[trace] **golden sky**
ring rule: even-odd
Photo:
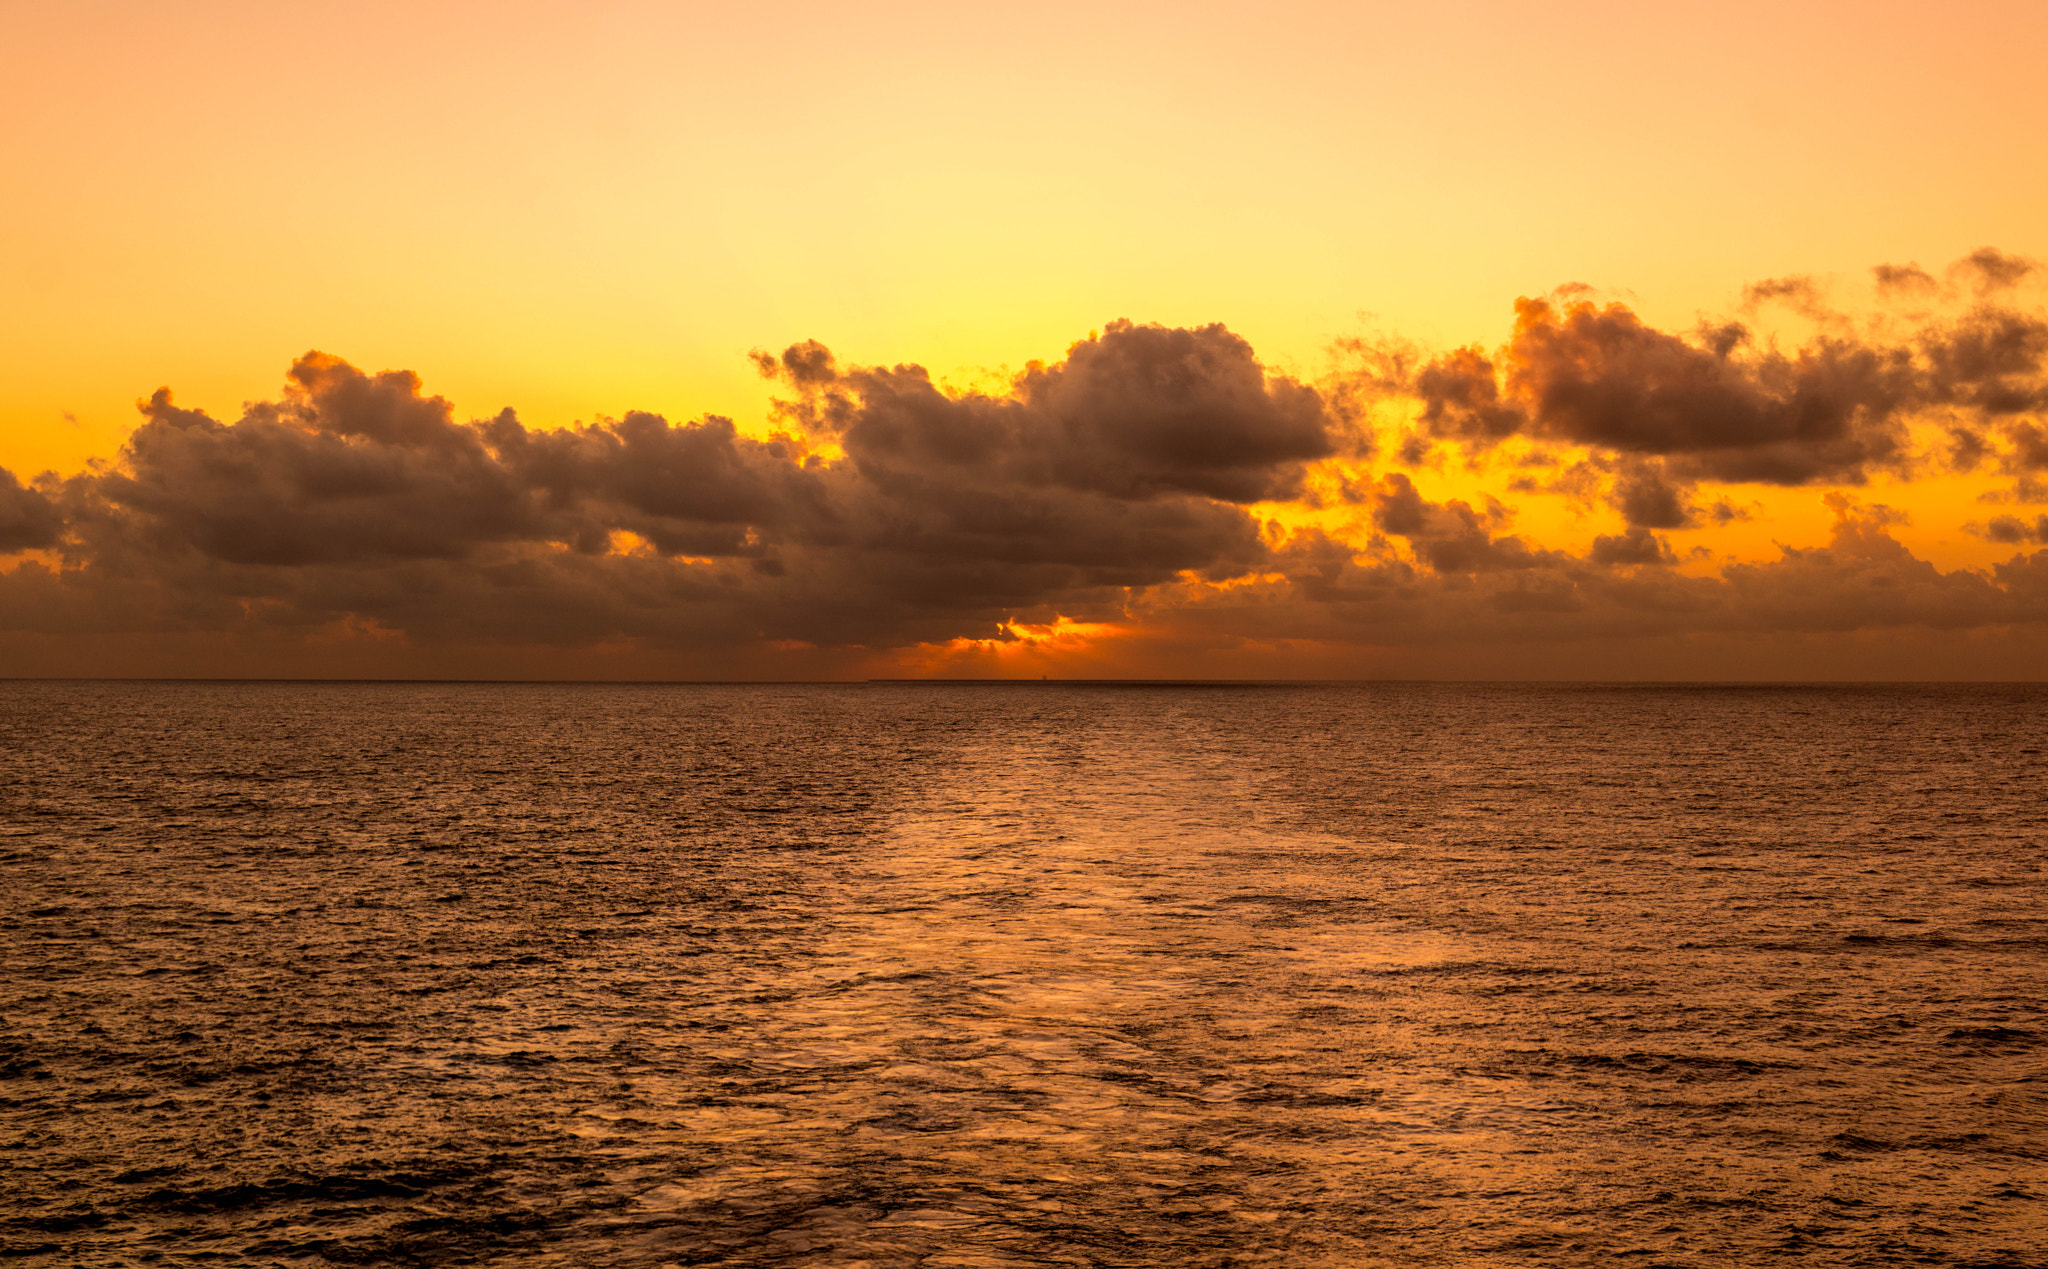
[[[799,427],[800,398],[875,407],[870,384],[764,379],[748,352],[822,340],[843,372],[916,363],[958,399],[1020,402],[1029,363],[1060,364],[1116,322],[1232,332],[1270,376],[1320,392],[1332,424],[1374,439],[1275,459],[1313,466],[1253,497],[1173,480],[1093,493],[1114,499],[1221,498],[1284,535],[1313,527],[1363,554],[1449,580],[1387,524],[1398,474],[1432,507],[1463,502],[1498,536],[1588,559],[1596,539],[1632,532],[1615,490],[1651,454],[1690,510],[1632,523],[1659,536],[1661,577],[1725,580],[1725,567],[1827,548],[1857,515],[1941,574],[1979,576],[2032,547],[2032,518],[2021,409],[1982,407],[1923,384],[1898,407],[1896,451],[1753,481],[1739,463],[1593,443],[1536,405],[1505,441],[1424,422],[1428,393],[1365,373],[1366,352],[1420,369],[1468,345],[1487,355],[1506,392],[1519,297],[1622,305],[1649,330],[1702,347],[1704,325],[1742,320],[1752,378],[1773,344],[1792,360],[1830,340],[1921,355],[1991,311],[2038,315],[2048,207],[2048,10],[2037,4],[1123,4],[935,5],[27,3],[0,10],[0,468],[72,480],[64,550],[24,529],[25,562],[77,608],[22,621],[16,652],[34,672],[171,672],[174,624],[196,647],[225,628],[72,593],[116,567],[80,497],[173,524],[169,511],[76,483],[94,458],[137,488],[165,476],[134,467],[138,401],[167,385],[177,407],[236,424],[248,403],[299,401],[310,432],[322,390],[284,375],[310,349],[367,371],[411,370],[458,424],[512,408],[535,435],[650,411],[676,423],[730,416],[743,439],[795,428],[821,464],[852,463],[836,432]],[[1491,634],[1439,665],[1370,619],[1334,624],[1277,556],[1230,572],[1198,551],[1199,568],[1132,573],[1117,605],[1069,587],[945,601],[961,629],[928,614],[851,622],[846,654],[813,623],[735,617],[716,639],[613,622],[504,636],[550,674],[593,649],[627,649],[633,673],[816,672],[979,664],[991,615],[1044,634],[1033,656],[1077,648],[1118,672],[1278,673],[1313,643],[1318,672],[1550,672]],[[241,620],[283,604],[330,642],[275,663],[301,673],[338,647],[428,650],[490,640],[374,598],[369,557],[348,562],[356,598],[305,599],[303,572],[228,586]],[[1895,637],[2005,639],[2007,672],[2039,663],[2031,599],[2014,609],[1902,618]],[[1188,637],[1230,595],[1265,586],[1294,617],[1256,634],[1243,616]],[[679,569],[728,556],[656,547],[614,517],[616,557],[645,551]],[[1936,678],[1966,655],[1873,654],[1870,672]],[[1869,639],[1871,626],[1799,618],[1759,639]],[[1973,467],[1935,458],[1968,410],[1988,449]],[[102,661],[49,660],[67,630],[108,642]],[[1879,293],[1872,266],[1912,263],[1929,284]],[[1988,246],[2019,271],[2011,285],[1960,262]],[[1559,674],[1604,663],[1560,630]],[[1805,673],[1810,652],[1714,662]],[[201,583],[164,565],[153,577],[187,596]],[[758,552],[774,546],[766,519],[742,525]],[[1747,288],[1795,277],[1805,289],[1767,296]],[[749,651],[692,661],[705,642]],[[1682,672],[1685,653],[1642,661]]]

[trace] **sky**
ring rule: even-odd
[[[758,4],[0,4],[0,674],[648,678],[869,677],[2039,678],[2048,673],[2048,257],[2047,10],[2029,4]]]

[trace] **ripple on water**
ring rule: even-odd
[[[620,687],[9,683],[0,686],[0,849],[11,882],[0,915],[0,1250],[61,1264],[233,1257],[300,1263],[1131,1265],[1733,1264],[1781,1254],[1819,1265],[2040,1263],[2048,1259],[2048,1117],[2043,768],[2048,694],[2036,689],[1625,689],[1383,686],[1129,692],[1093,687]]]

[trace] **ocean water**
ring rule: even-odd
[[[0,1250],[21,1264],[1044,1266],[2048,1265],[2048,690],[2032,687],[1090,686],[1086,685],[612,686],[0,682]]]

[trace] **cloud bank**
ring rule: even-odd
[[[511,411],[466,421],[408,371],[370,373],[318,351],[292,363],[282,394],[222,421],[155,391],[116,459],[69,477],[0,475],[0,642],[18,673],[537,673],[688,678],[1056,668],[1082,673],[1339,674],[1444,666],[1599,677],[1618,649],[1663,649],[1640,663],[1676,677],[1715,640],[1813,648],[1893,636],[1930,652],[1925,677],[1964,673],[1974,638],[2024,669],[2048,618],[2048,518],[1957,508],[1957,528],[2015,553],[1984,568],[1937,569],[1896,540],[1901,514],[1864,495],[1870,482],[1977,478],[1987,502],[2038,503],[2048,458],[2048,320],[2018,302],[2034,264],[1986,249],[1937,274],[1908,264],[1873,272],[1882,312],[1851,320],[1812,279],[1776,279],[1748,288],[1744,315],[1673,333],[1575,288],[1519,301],[1506,343],[1423,355],[1396,345],[1350,345],[1351,360],[1315,385],[1272,371],[1230,330],[1114,323],[993,392],[948,392],[918,366],[845,366],[815,341],[753,356],[780,396],[767,430],[712,416],[680,424],[641,411],[557,430],[528,427]],[[1749,518],[1733,491],[1788,487],[1825,497],[1834,525],[1827,540],[1741,561],[1672,541]],[[1565,497],[1588,521],[1574,543],[1517,533],[1515,495]],[[1813,330],[1790,347],[1751,325],[1775,307]],[[1453,475],[1470,496],[1426,496]]]

